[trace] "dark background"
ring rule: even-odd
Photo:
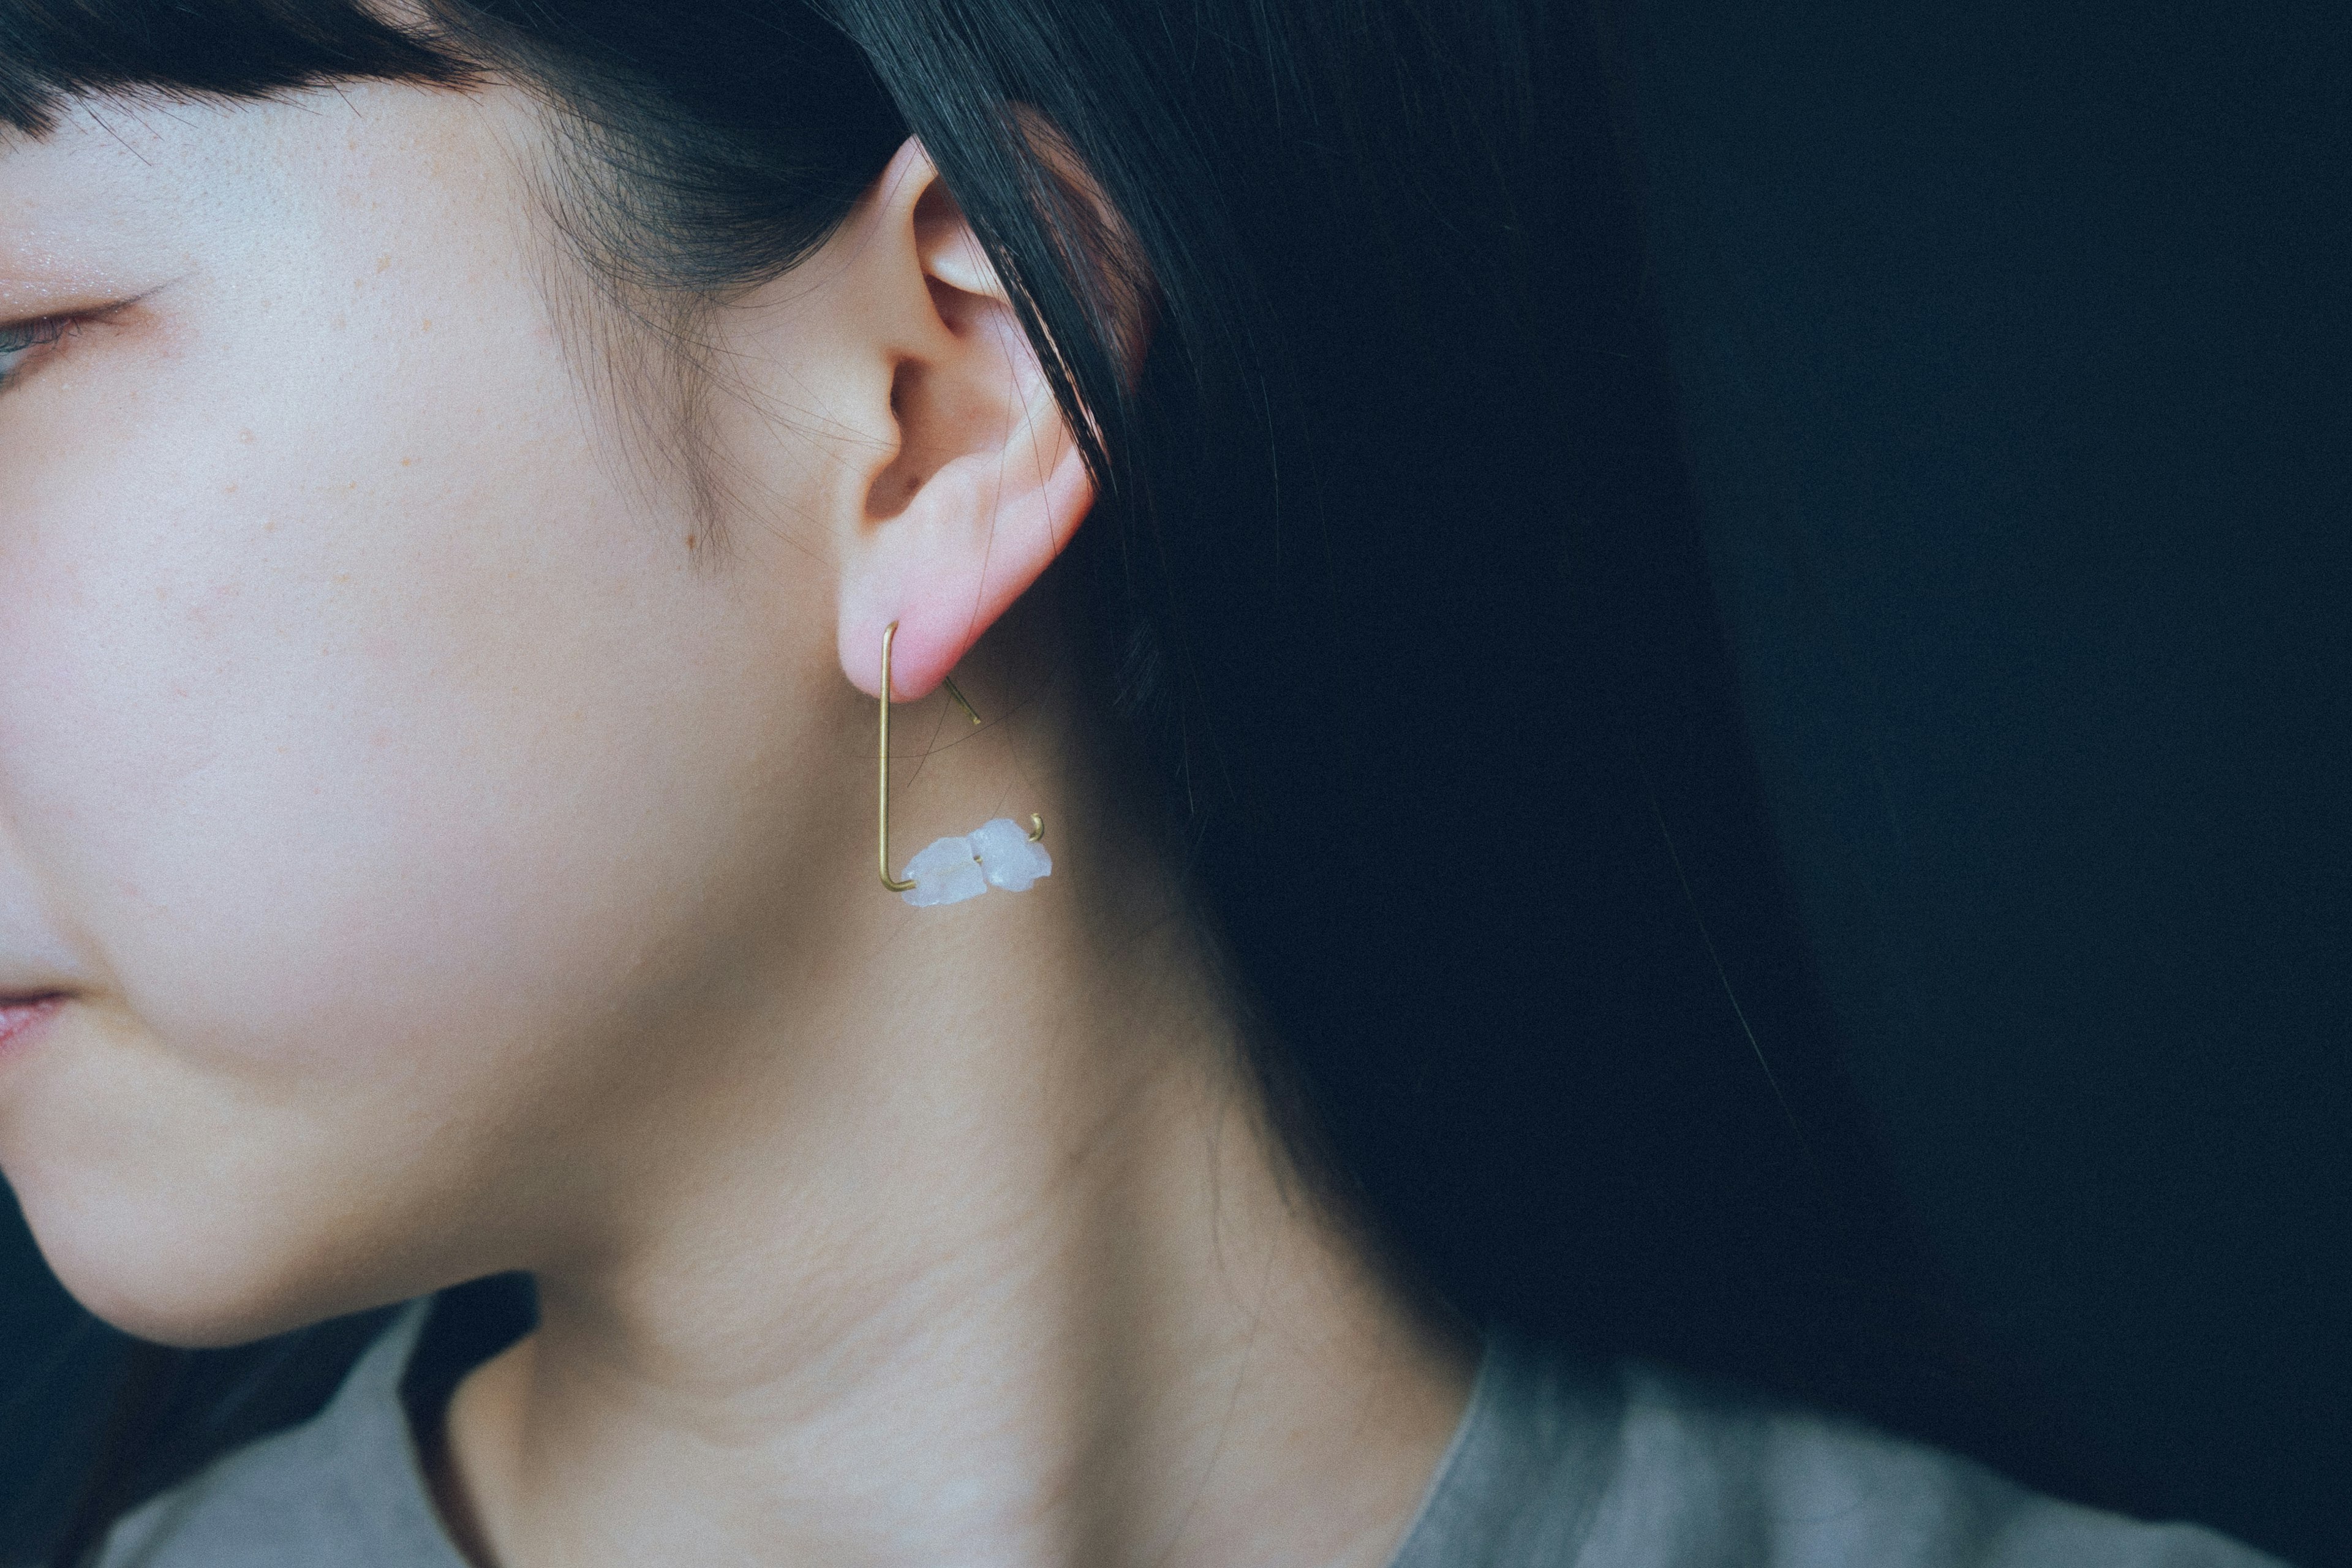
[[[1391,576],[1345,584],[1369,702],[1315,738],[1281,831],[1309,872],[1349,833],[1385,847],[1347,921],[1320,916],[1334,884],[1303,874],[1234,923],[1320,1000],[1292,1026],[1352,1163],[1438,1284],[1468,1311],[1761,1384],[1973,1453],[2040,1487],[2149,1516],[2198,1518],[2305,1564],[2351,1563],[2352,1132],[2352,320],[2344,302],[2352,53],[2337,7],[1814,3],[1801,8],[1626,0],[1608,24],[1613,70],[1576,71],[1548,181],[1570,215],[1629,170],[1646,258],[1591,260],[1549,331],[1613,367],[1541,415],[1560,439],[1558,531],[1504,561],[1468,526],[1429,542],[1454,596]],[[16,1227],[0,1243],[0,1549],[32,1541],[85,1456],[120,1341],[66,1303]],[[363,1325],[184,1370],[214,1439],[288,1418],[320,1394]],[[1348,483],[1425,489],[1433,519],[1462,492],[1453,430]],[[1438,645],[1509,647],[1490,676],[1424,658]],[[1492,823],[1538,859],[1490,866]],[[1512,630],[1558,620],[1570,630],[1528,652]],[[1629,134],[1586,136],[1605,106]],[[1433,220],[1429,266],[1455,241]]]
[[[1928,1246],[1996,1343],[2032,1363],[2119,1489],[2315,1563],[2352,1554],[2352,30],[2336,5],[1678,4],[1636,5],[1620,37],[1635,76],[1652,235],[1710,555],[1753,744],[1811,954],[1873,1125]]]

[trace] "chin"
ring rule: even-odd
[[[44,1258],[64,1288],[90,1313],[126,1334],[159,1344],[189,1349],[220,1348],[242,1344],[418,1294],[388,1279],[359,1277],[331,1257],[345,1248],[320,1248],[268,1224],[239,1224],[235,1203],[198,1204],[74,1194],[58,1201],[35,1181],[18,1190],[26,1218]]]

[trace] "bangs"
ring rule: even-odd
[[[457,87],[478,79],[478,68],[428,38],[392,25],[355,0],[0,0],[0,129],[37,137],[48,132],[71,102],[94,98],[202,100],[251,100],[343,80],[375,79]]]

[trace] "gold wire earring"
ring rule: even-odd
[[[889,737],[892,700],[892,647],[898,624],[893,621],[882,634],[879,710],[877,868],[882,885],[918,908],[956,902],[985,893],[992,887],[1010,891],[1028,891],[1036,879],[1051,874],[1051,856],[1041,847],[1045,828],[1041,816],[1033,814],[1026,833],[1010,819],[995,818],[969,835],[938,840],[909,860],[905,879],[892,877],[889,847]],[[950,695],[976,725],[982,724],[980,714],[950,677],[942,681]]]

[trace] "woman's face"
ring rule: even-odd
[[[835,665],[820,528],[793,528],[833,480],[817,442],[785,440],[756,477],[766,527],[735,531],[717,564],[660,462],[615,463],[633,445],[549,301],[530,179],[539,132],[518,100],[362,86],[268,107],[103,109],[0,154],[0,321],[79,316],[67,338],[0,361],[0,996],[67,992],[74,1000],[0,1055],[0,1162],[61,1278],[90,1306],[132,1331],[183,1342],[235,1340],[521,1263],[596,1201],[625,1160],[569,1161],[565,1151],[626,1146],[628,1110],[656,1105],[726,979],[808,933],[789,896],[815,818],[845,841],[862,799],[830,720],[853,699]]]

